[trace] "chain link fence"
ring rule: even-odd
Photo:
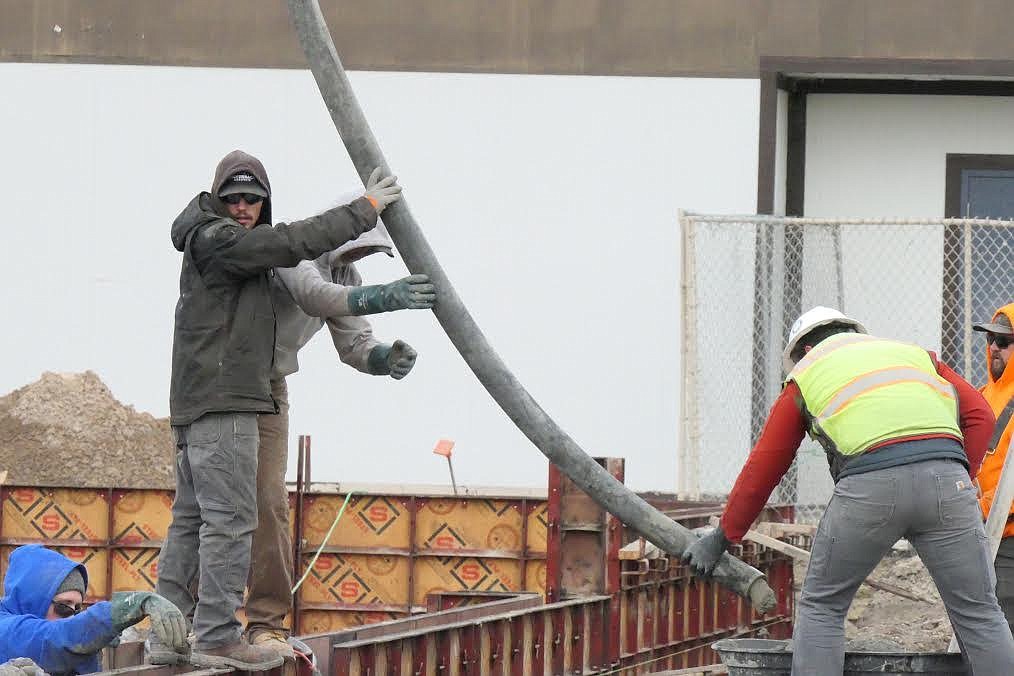
[[[875,335],[913,342],[933,351],[977,387],[986,380],[985,338],[970,329],[973,322],[988,320],[996,308],[1014,299],[1014,222],[982,220],[892,220],[810,219],[752,216],[714,216],[685,213],[680,216],[683,240],[683,379],[683,436],[679,479],[681,492],[691,496],[726,496],[758,435],[784,379],[781,356],[790,324],[804,311],[818,304],[833,307],[859,319]],[[823,450],[807,438],[792,468],[774,494],[771,501],[796,505],[798,522],[817,522],[831,494],[832,484]]]
[[[835,308],[862,321],[872,334],[912,342],[932,351],[977,387],[986,381],[985,338],[971,330],[971,323],[988,320],[996,309],[1014,299],[1014,222],[964,219],[917,220],[817,219],[754,216],[717,216],[681,213],[683,253],[683,431],[678,481],[681,493],[693,497],[723,497],[728,494],[781,388],[784,375],[781,358],[790,325],[804,311],[818,304]],[[797,522],[817,523],[833,491],[824,450],[806,437],[789,472],[770,498],[772,502],[795,505]]]

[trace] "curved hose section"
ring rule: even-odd
[[[514,423],[542,453],[599,505],[671,555],[680,555],[697,539],[690,531],[659,512],[613,477],[580,448],[546,413],[519,382],[490,345],[457,294],[411,214],[406,199],[402,199],[385,209],[384,222],[410,272],[428,274],[438,289],[437,302],[433,312],[455,347],[487,391]],[[364,184],[373,168],[380,165],[387,176],[391,172],[356,99],[339,58],[317,0],[287,0],[290,17],[326,105],[342,140]],[[766,612],[775,606],[775,596],[760,571],[725,553],[712,575],[718,583],[750,600],[758,612]]]

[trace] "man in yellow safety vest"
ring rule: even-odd
[[[813,539],[812,554],[801,595],[794,629],[793,676],[842,674],[844,658],[844,621],[857,588],[899,538],[908,538],[933,576],[967,660],[975,674],[1014,674],[1014,641],[994,593],[994,579],[972,477],[978,472],[995,420],[982,394],[932,354],[912,344],[870,336],[860,322],[832,309],[819,306],[803,314],[792,326],[783,357],[785,385],[728,499],[719,527],[689,548],[683,558],[697,574],[708,575],[730,542],[739,542],[790,465],[806,433],[825,449],[836,488]]]

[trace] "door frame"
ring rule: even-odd
[[[945,206],[945,218],[964,218],[961,207],[962,181],[962,173],[967,170],[993,170],[1014,171],[1014,155],[984,154],[955,154],[947,153],[946,158]]]

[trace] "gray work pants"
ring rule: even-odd
[[[995,571],[997,580],[996,587],[996,594],[1001,607],[1009,624],[1014,626],[1014,537],[1009,536],[1002,539],[995,561]]]
[[[188,426],[174,427],[177,447],[176,494],[172,509],[172,520],[159,557],[157,592],[171,601],[186,615],[193,613],[197,649],[213,648],[233,643],[240,639],[242,628],[235,615],[243,602],[244,588],[250,561],[251,537],[257,524],[256,487],[258,438],[257,415],[253,413],[208,413]],[[196,605],[190,586],[199,572],[198,599]]]
[[[814,537],[811,560],[802,589],[793,639],[793,676],[825,676],[842,673],[844,657],[844,625],[847,611],[859,586],[898,539],[907,538],[927,567],[939,591],[972,673],[976,676],[1008,676],[1014,673],[1014,639],[994,594],[995,580],[975,488],[962,464],[948,460],[931,460],[850,476],[839,481]]]

